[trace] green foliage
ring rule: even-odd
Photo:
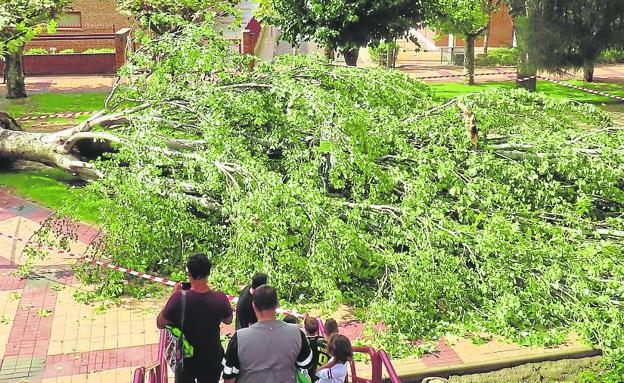
[[[205,12],[216,12],[223,16],[230,15],[235,13],[235,6],[239,2],[231,0],[224,1],[220,0],[117,0],[119,10],[126,15],[134,17],[145,27],[160,35],[169,32],[174,32],[184,25],[189,23],[201,21]]]
[[[76,53],[74,49],[64,49],[58,52],[60,54],[72,54]]]
[[[344,51],[348,51],[365,46],[371,41],[392,40],[409,30],[424,17],[424,2],[420,0],[415,1],[401,0],[397,1],[379,0],[360,0],[356,1],[334,0],[314,0],[310,1],[298,0],[260,0],[259,18],[265,22],[279,27],[285,40],[297,45],[303,41],[313,41],[322,46]]]
[[[477,55],[475,62],[477,66],[487,67],[498,66],[515,66],[517,62],[518,58],[518,52],[516,48],[499,48],[495,49],[490,49],[487,54],[481,54]]]
[[[601,53],[598,59],[598,63],[607,63],[611,64],[616,63],[624,63],[624,50],[620,49],[607,49]]]
[[[271,64],[262,63],[253,71],[248,70],[246,58],[231,52],[223,39],[206,24],[190,26],[145,42],[121,73],[132,80],[118,88],[111,105],[113,109],[129,100],[147,102],[149,107],[132,118],[130,126],[118,132],[128,143],[97,164],[106,177],[87,186],[104,200],[102,210],[106,235],[103,256],[129,268],[182,278],[185,256],[198,250],[207,253],[215,263],[211,283],[232,292],[255,271],[266,270],[284,301],[345,303],[366,309],[368,323],[383,322],[389,331],[378,336],[397,354],[413,347],[414,339],[432,339],[456,328],[502,335],[523,344],[553,344],[561,341],[569,331],[577,331],[608,354],[624,349],[624,287],[623,233],[624,130],[608,128],[613,121],[594,106],[556,100],[518,90],[485,90],[442,104],[424,84],[395,71],[355,69],[329,65],[307,57],[282,57]],[[108,296],[127,292],[129,285],[121,274],[84,265],[81,271]],[[479,134],[476,146],[466,132],[465,109],[476,115]],[[170,147],[171,139],[193,140],[193,150]]]
[[[381,41],[377,43],[369,45],[368,50],[370,56],[372,61],[378,65],[382,67],[390,68],[394,67],[396,62],[396,58],[399,52],[399,47],[396,41]]]
[[[24,52],[25,55],[46,55],[51,54],[47,49],[43,48],[31,48]]]
[[[19,51],[25,44],[37,35],[43,32],[54,33],[56,26],[55,17],[69,4],[69,0],[4,0],[0,5],[0,55],[3,55],[6,51],[15,52]]]
[[[98,54],[111,53],[115,53],[115,49],[111,48],[90,48],[88,49],[83,51],[82,54]]]
[[[438,30],[447,34],[453,34],[463,36],[473,34],[479,34],[485,31],[487,26],[490,14],[497,9],[497,2],[490,0],[437,0],[428,2],[428,24]]]
[[[527,53],[534,66],[556,72],[568,68],[580,68],[594,64],[603,50],[611,48],[621,47],[621,37],[624,32],[624,3],[620,0],[585,0],[561,2],[556,0],[507,0],[511,5],[512,14],[518,33],[518,40],[521,50]]]

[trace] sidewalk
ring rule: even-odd
[[[79,303],[74,298],[75,292],[88,290],[75,277],[71,267],[77,260],[62,251],[52,251],[46,259],[38,262],[34,268],[34,275],[27,279],[21,279],[13,274],[24,259],[21,255],[25,245],[20,239],[27,241],[52,212],[0,189],[0,361],[0,383],[25,381],[49,383],[72,382],[92,382],[113,383],[130,382],[133,370],[137,367],[151,364],[156,358],[159,333],[155,326],[155,318],[166,299],[124,299],[120,305],[103,309],[98,306]],[[495,340],[480,346],[472,344],[471,340],[450,337],[438,343],[438,352],[423,357],[398,360],[393,364],[401,377],[422,377],[486,369],[496,369],[530,361],[538,361],[574,355],[592,355],[592,350],[581,345],[573,338],[565,345],[550,349],[528,348]],[[80,254],[98,235],[98,229],[82,223],[78,229],[78,239],[71,244],[71,251]],[[363,327],[362,323],[341,321],[340,331],[353,340],[362,337]],[[365,376],[370,375],[370,366],[358,362],[358,370]],[[222,333],[233,333],[231,326],[223,326]]]
[[[27,93],[57,93],[70,92],[74,93],[87,92],[110,92],[117,76],[96,75],[88,76],[77,76],[30,76],[26,77],[26,85]],[[0,84],[0,96],[3,97],[6,95],[6,84]]]

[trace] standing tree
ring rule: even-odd
[[[517,73],[516,86],[519,88],[524,88],[531,92],[536,91],[536,87],[537,81],[536,77],[537,73],[537,67],[529,50],[530,43],[528,35],[534,20],[534,14],[535,10],[543,0],[505,0],[508,4],[513,21],[516,34],[516,39],[518,51]]]
[[[367,45],[370,41],[391,40],[401,35],[424,18],[424,4],[419,0],[414,1],[406,0],[359,0],[355,1],[335,0],[261,0],[259,17],[264,21],[277,26],[281,29],[283,37],[293,45],[297,45],[303,41],[312,41],[324,47],[328,53],[338,48],[344,56],[347,65],[356,66],[359,48]]]
[[[123,13],[136,18],[142,25],[158,35],[179,30],[182,26],[191,22],[201,21],[201,18],[205,11],[211,10],[221,17],[233,14],[234,6],[239,2],[232,0],[221,1],[219,0],[188,0],[184,1],[174,0],[118,0],[118,8]]]
[[[69,0],[4,0],[0,7],[0,52],[3,56],[4,66],[4,73],[7,83],[7,98],[26,98],[25,79],[22,60],[25,44],[38,34],[46,30],[50,33],[54,31],[55,25],[54,18],[69,4]]]
[[[499,8],[500,0],[437,0],[429,3],[428,21],[430,25],[443,32],[451,34],[461,35],[465,41],[465,48],[464,71],[466,84],[474,85],[475,59],[475,40],[488,29],[490,14]]]
[[[525,32],[528,43],[526,47],[538,67],[552,71],[560,71],[567,68],[574,68],[583,69],[585,82],[593,82],[594,64],[603,51],[618,44],[624,31],[624,2],[620,0],[604,0],[600,1],[586,0],[575,0],[562,3],[550,0],[541,2],[536,8]]]

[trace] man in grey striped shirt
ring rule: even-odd
[[[276,310],[278,306],[277,294],[275,289],[267,285],[262,285],[255,290],[253,297],[253,308],[259,321],[248,328],[238,329],[230,341],[223,362],[224,369],[223,376],[225,383],[292,383],[296,381],[296,369],[307,369],[312,361],[312,353],[304,332],[296,325],[286,323],[276,319]]]

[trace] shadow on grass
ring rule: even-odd
[[[60,170],[24,161],[9,161],[3,160],[0,166],[0,188],[5,188],[16,195],[27,198],[44,206],[81,221],[96,224],[100,222],[99,206],[103,203],[84,190],[85,181]]]

